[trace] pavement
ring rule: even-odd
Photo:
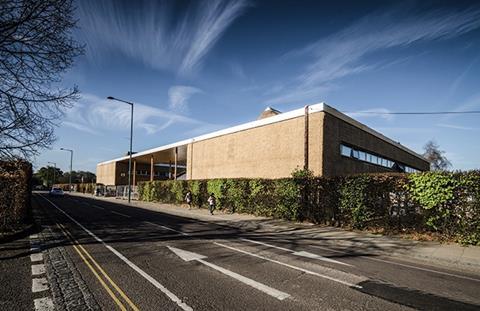
[[[36,217],[36,232],[8,244],[0,244],[0,276],[2,283],[9,285],[0,287],[0,309],[11,310],[214,310],[480,310],[480,273],[409,259],[388,251],[409,246],[410,241],[392,240],[332,228],[286,222],[246,215],[226,214],[219,212],[212,216],[207,211],[170,205],[136,202],[130,205],[120,200],[73,194],[62,197],[50,197],[45,193],[34,193],[33,206]],[[44,269],[32,267],[44,264]]]
[[[399,237],[350,231],[335,227],[305,223],[299,223],[245,214],[233,214],[220,211],[216,211],[212,217],[206,209],[193,208],[189,210],[185,205],[180,205],[135,201],[131,201],[131,206],[166,213],[173,215],[231,226],[244,230],[266,232],[281,232],[287,235],[294,234],[298,237],[320,241],[327,247],[354,254],[371,254],[397,257],[414,262],[420,262],[453,269],[480,274],[480,246],[464,246],[454,243],[444,243],[428,241],[418,241],[406,239]],[[72,195],[89,197],[128,205],[127,201],[110,197],[95,197],[88,194],[72,193]]]

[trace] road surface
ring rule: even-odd
[[[403,310],[413,309],[434,310],[480,310],[480,276],[378,256],[356,255],[330,248],[317,241],[293,234],[248,232],[238,229],[123,205],[118,203],[73,196],[54,198],[41,194],[34,194],[34,208],[42,216],[39,246],[51,267],[47,271],[44,299],[39,293],[18,294],[25,298],[17,300],[39,299],[35,303],[38,310],[49,310],[54,303],[61,309],[69,310],[68,303],[77,304],[78,309],[129,310]],[[57,271],[54,265],[62,267],[62,260],[69,262]],[[16,295],[10,290],[1,295]],[[52,254],[59,249],[64,249],[64,253]]]

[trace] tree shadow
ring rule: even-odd
[[[480,305],[471,304],[424,292],[417,290],[406,288],[398,287],[392,284],[381,282],[368,280],[359,284],[362,288],[357,290],[363,293],[370,295],[395,303],[410,307],[419,310],[480,310]]]

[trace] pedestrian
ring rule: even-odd
[[[191,209],[192,205],[192,196],[191,191],[188,191],[185,196],[185,200],[189,207],[189,211]]]
[[[211,194],[208,199],[209,207],[210,214],[213,215],[213,212],[215,208],[216,203],[216,199],[214,193],[211,193]]]

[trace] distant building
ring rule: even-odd
[[[386,172],[412,172],[429,170],[429,162],[420,155],[327,105],[322,103],[283,113],[269,107],[260,116],[258,120],[182,141],[133,154],[133,185],[139,181],[163,179],[262,178],[275,178],[290,177],[294,169],[307,167],[317,176],[333,176],[363,173]],[[128,155],[97,164],[97,182],[107,185],[128,185]]]

